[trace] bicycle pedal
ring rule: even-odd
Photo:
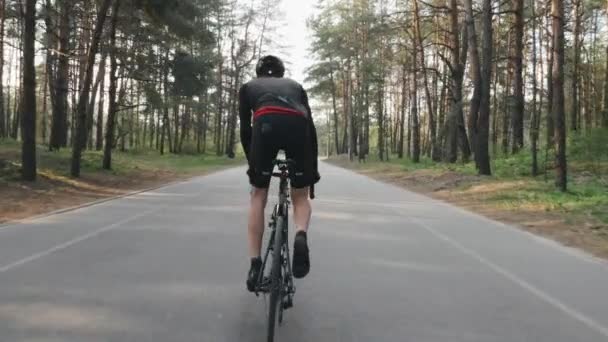
[[[266,278],[263,278],[261,282],[259,282],[256,289],[258,293],[259,292],[264,293],[269,292],[271,282],[269,278],[265,277]]]

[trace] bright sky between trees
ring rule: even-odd
[[[309,49],[311,42],[310,32],[307,30],[306,21],[314,12],[314,5],[315,1],[305,0],[283,0],[281,6],[285,19],[284,23],[279,30],[284,38],[285,50],[288,54],[282,57],[289,63],[287,71],[290,77],[300,82],[304,82],[305,70],[312,62],[310,55]]]

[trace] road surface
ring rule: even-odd
[[[608,265],[585,254],[440,202],[322,163],[323,181],[317,192],[310,236],[312,267],[309,277],[298,282],[294,309],[287,312],[285,325],[278,330],[279,341],[446,342],[591,342],[608,341]],[[241,167],[104,203],[0,228],[0,342],[106,342],[113,341],[172,342],[235,342],[264,341],[265,325],[264,302],[245,291],[245,277],[248,266],[245,233],[248,187]]]

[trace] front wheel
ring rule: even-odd
[[[279,306],[281,302],[282,292],[282,278],[281,271],[282,255],[281,250],[283,242],[283,226],[286,222],[283,216],[278,216],[274,233],[274,240],[272,253],[271,278],[270,295],[268,309],[268,342],[274,342],[274,337],[275,327],[277,323]]]

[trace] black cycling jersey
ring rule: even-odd
[[[239,95],[239,109],[241,142],[248,159],[251,169],[255,170],[251,156],[252,142],[252,118],[268,114],[276,115],[285,114],[292,116],[301,116],[306,134],[307,139],[301,141],[307,151],[306,155],[310,157],[308,162],[313,164],[314,172],[318,175],[317,167],[318,149],[316,129],[314,125],[306,91],[299,83],[289,78],[267,77],[259,77],[248,82],[241,87]],[[279,121],[274,123],[276,129],[281,128]],[[272,145],[280,146],[282,142],[278,141]],[[288,129],[287,121],[284,129]],[[293,141],[289,144],[293,146]]]
[[[261,77],[252,80],[242,86],[239,95],[240,104],[239,109],[241,142],[247,156],[250,149],[252,134],[252,117],[254,113],[265,107],[282,107],[300,112],[309,119],[311,134],[311,139],[313,154],[315,161],[318,156],[318,147],[316,131],[312,117],[311,109],[309,105],[307,93],[299,83],[289,78],[265,77]]]

